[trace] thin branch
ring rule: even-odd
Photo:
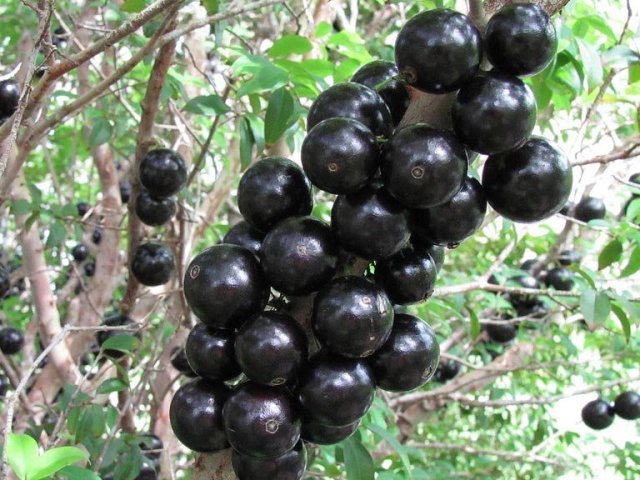
[[[635,137],[622,146],[614,150],[607,154],[602,155],[582,160],[573,161],[572,166],[581,166],[593,164],[604,164],[619,160],[631,159],[640,155],[640,137]]]

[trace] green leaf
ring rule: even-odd
[[[598,325],[603,323],[607,318],[611,308],[609,299],[606,294],[591,289],[587,289],[581,294],[580,304],[582,312],[588,324],[593,325]]]
[[[273,46],[269,49],[268,54],[272,57],[285,57],[294,54],[305,54],[312,50],[312,44],[307,38],[299,35],[285,35],[274,42]]]
[[[99,394],[105,394],[115,392],[124,391],[129,387],[127,383],[118,378],[112,378],[105,381],[98,387],[97,392]]]
[[[202,4],[205,8],[208,14],[211,15],[218,13],[219,9],[219,0],[201,0]]]
[[[474,310],[469,310],[470,322],[471,337],[474,341],[477,338],[481,331],[481,327],[478,316],[477,315]]]
[[[124,4],[122,5],[121,10],[128,13],[137,13],[143,10],[146,5],[145,0],[125,0]]]
[[[601,252],[598,259],[598,270],[602,270],[620,259],[623,251],[623,247],[621,242],[617,239],[614,239],[605,246]]]
[[[267,109],[265,118],[264,127],[265,142],[270,145],[276,142],[281,136],[292,124],[294,109],[294,98],[287,89],[283,87],[277,90],[271,95]]]
[[[61,245],[64,240],[66,236],[66,231],[65,227],[63,223],[59,221],[55,221],[51,226],[47,239],[46,243],[46,247],[49,248]]]
[[[593,46],[578,38],[576,41],[588,83],[590,91],[600,86],[603,81],[603,68],[600,56]]]
[[[59,447],[48,450],[38,457],[34,465],[29,468],[29,480],[41,480],[57,472],[61,469],[65,467],[87,458],[88,454],[77,447]]]
[[[226,105],[221,97],[217,95],[209,95],[205,96],[198,96],[193,98],[188,101],[184,108],[185,111],[196,114],[205,115],[222,115],[230,111],[230,108]]]
[[[95,147],[103,144],[108,142],[111,138],[113,133],[113,128],[110,122],[106,118],[100,117],[96,119],[89,136],[89,142],[90,146]]]
[[[57,474],[67,480],[101,480],[99,476],[94,472],[88,469],[75,466],[68,466],[61,469]]]
[[[640,246],[636,245],[633,250],[629,258],[627,265],[623,269],[620,275],[622,277],[626,277],[631,275],[637,272],[640,268]]]
[[[325,21],[322,21],[316,26],[315,35],[316,38],[321,38],[329,34],[333,29],[331,24]]]
[[[602,56],[602,61],[606,67],[626,67],[628,64],[640,61],[640,54],[627,46],[623,45],[618,45],[606,51]]]
[[[77,442],[82,443],[90,439],[94,439],[99,437],[106,431],[103,407],[98,405],[90,405],[87,407],[83,407],[78,419],[75,436]]]
[[[120,334],[109,337],[102,345],[103,351],[110,350],[115,350],[126,353],[130,353],[134,351],[138,346],[140,342],[134,335],[128,334]]]
[[[374,480],[375,474],[375,470],[373,461],[368,451],[355,436],[351,436],[342,442],[342,446],[344,451],[344,458],[347,480]]]
[[[626,343],[630,343],[629,342],[631,335],[631,327],[629,319],[627,315],[620,305],[614,302],[611,305],[611,310],[619,320],[625,336]]]
[[[239,123],[240,149],[241,170],[245,170],[251,163],[253,155],[254,138],[248,118],[242,118]]]
[[[32,211],[33,209],[32,203],[25,199],[15,199],[11,204],[11,212],[17,216],[24,215]]]
[[[236,93],[237,98],[253,93],[256,93],[274,90],[283,86],[287,83],[289,76],[288,72],[281,68],[269,63],[269,64],[261,66],[256,72],[253,78],[240,86]]]
[[[36,441],[28,435],[10,433],[6,443],[6,452],[7,460],[12,470],[20,480],[27,480],[27,475],[31,467],[34,463],[38,455],[38,446]]]
[[[572,267],[574,268],[575,272],[579,274],[589,285],[594,291],[596,287],[595,281],[592,275],[588,272],[576,266]]]
[[[371,431],[379,436],[384,440],[397,452],[401,459],[404,469],[406,473],[406,478],[410,480],[412,479],[412,467],[406,452],[406,448],[392,435],[387,431],[375,425],[368,425],[367,428]]]

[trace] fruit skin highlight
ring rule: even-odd
[[[164,284],[168,282],[174,269],[175,259],[171,250],[163,245],[149,242],[141,245],[137,248],[131,261],[131,271],[136,278],[142,285],[151,286],[156,286]]]
[[[139,178],[142,185],[156,198],[165,198],[176,194],[186,182],[187,174],[186,165],[184,160],[178,153],[168,149],[156,149],[148,151],[141,160],[139,172]]]

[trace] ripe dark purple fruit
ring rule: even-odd
[[[73,247],[73,248],[71,253],[75,261],[80,262],[84,261],[89,255],[89,251],[88,247],[83,244],[78,244]]]
[[[313,443],[317,445],[330,445],[338,443],[351,436],[357,429],[360,423],[360,419],[352,423],[342,426],[329,426],[316,423],[303,421],[301,433],[301,438],[307,442]]]
[[[351,118],[337,117],[324,120],[313,127],[309,132],[302,145],[301,158],[304,170],[312,183],[319,188],[330,193],[341,194],[353,192],[363,187],[377,171],[380,161],[380,154],[375,135],[363,124]]]
[[[131,271],[136,278],[142,285],[151,286],[155,286],[164,284],[168,282],[174,269],[175,261],[174,256],[171,250],[163,245],[155,243],[146,243],[141,245],[137,248],[131,261]]]
[[[12,355],[16,354],[21,351],[24,344],[24,336],[22,332],[12,327],[6,327],[0,330],[0,350],[6,355]]]
[[[399,71],[395,63],[386,61],[376,60],[365,65],[356,71],[351,80],[351,82],[359,83],[377,91],[380,96],[384,101],[390,111],[394,125],[397,125],[403,117],[408,107],[410,99],[407,89],[403,82],[399,79],[394,77],[399,76]]]
[[[142,465],[138,474],[134,480],[157,480],[158,476],[156,471],[154,467],[150,465],[146,464],[147,465]]]
[[[471,177],[467,177],[464,182],[462,188],[446,203],[427,209],[413,211],[413,231],[415,235],[436,244],[445,245],[456,245],[469,237],[479,229],[485,217],[487,202],[482,186],[477,180]]]
[[[489,61],[499,70],[518,76],[535,74],[543,70],[553,58],[557,48],[557,39],[555,29],[547,13],[539,5],[531,4],[516,4],[506,5],[490,18],[486,28],[484,40],[484,48]]]
[[[77,211],[79,216],[83,217],[87,214],[91,207],[89,203],[82,201],[76,204]]]
[[[445,257],[445,247],[440,245],[433,244],[432,242],[425,240],[413,234],[410,241],[413,247],[419,250],[424,250],[430,255],[433,262],[436,268],[436,271],[439,272],[442,267],[444,263]]]
[[[96,266],[94,261],[92,261],[84,264],[83,268],[86,276],[88,277],[92,277],[96,274],[95,273]]]
[[[4,297],[11,288],[10,275],[6,268],[2,265],[0,265],[0,299]]]
[[[613,408],[616,415],[627,420],[635,420],[640,418],[640,396],[637,392],[627,391],[622,393],[615,398]]]
[[[310,183],[301,168],[291,160],[281,157],[266,157],[253,164],[243,175],[238,186],[238,207],[245,220],[254,228],[263,232],[267,232],[278,222],[291,216],[304,215],[310,214],[313,206]]]
[[[574,283],[573,276],[573,272],[565,268],[554,268],[549,270],[545,276],[544,283],[551,287],[561,291],[570,291],[573,287]]]
[[[199,376],[211,380],[227,381],[236,377],[242,372],[236,360],[234,347],[235,337],[233,331],[209,328],[204,323],[199,323],[191,330],[186,343],[185,352],[190,368]]]
[[[284,314],[273,311],[265,311],[252,317],[239,329],[235,343],[235,355],[242,370],[250,380],[265,385],[276,386],[294,382],[300,370],[306,362],[308,355],[308,344],[306,334],[294,319]]]
[[[392,196],[408,208],[427,208],[447,202],[459,191],[466,176],[468,165],[467,155],[464,147],[452,133],[442,130],[432,128],[425,124],[416,124],[402,129],[395,133],[385,148],[385,152],[381,168],[384,185]]]
[[[138,445],[143,452],[146,457],[158,459],[161,455],[161,451],[164,447],[162,440],[156,435],[152,433],[146,433],[138,437],[139,441]]]
[[[272,458],[280,456],[293,449],[300,439],[301,418],[295,401],[284,388],[263,386],[252,382],[247,382],[236,388],[225,404],[223,410],[223,422],[231,446],[237,451],[243,454],[261,458]]]
[[[563,266],[569,266],[573,264],[579,264],[583,256],[578,252],[574,250],[562,250],[558,258],[558,263]]]
[[[157,226],[165,224],[175,215],[176,209],[176,202],[174,197],[158,198],[153,197],[148,191],[144,190],[138,194],[135,200],[135,211],[140,220],[146,225],[153,226]]]
[[[193,370],[189,364],[186,354],[185,349],[177,346],[172,349],[171,354],[171,365],[182,374],[190,378],[198,376]]]
[[[336,117],[344,117],[353,119],[363,124],[377,136],[387,136],[391,134],[393,124],[390,111],[382,99],[375,90],[358,83],[347,82],[333,85],[322,92],[312,104],[307,119],[307,130],[309,131],[323,120]]]
[[[531,289],[539,289],[540,287],[538,280],[528,273],[517,275],[507,280],[507,286]],[[520,309],[526,307],[530,307],[538,303],[538,297],[531,294],[519,294],[513,293],[508,296],[509,300],[516,309]]]
[[[377,262],[375,272],[375,281],[384,289],[393,305],[408,304],[424,301],[432,294],[437,275],[436,265],[427,250],[419,247],[407,247],[391,257]]]
[[[554,145],[541,137],[532,137],[523,147],[507,153],[490,156],[484,166],[482,184],[489,204],[500,214],[514,221],[527,223],[540,221],[558,212],[565,204],[571,191],[573,179],[571,165],[566,156]]]
[[[332,208],[331,225],[342,247],[355,254],[367,259],[376,259],[385,258],[394,254],[406,245],[410,237],[409,226],[405,210],[383,189],[378,186],[368,186],[363,189],[354,193],[338,196]]]
[[[444,383],[456,377],[459,373],[461,369],[461,365],[455,361],[442,361],[438,366],[433,378],[435,382]]]
[[[99,348],[102,348],[103,344],[110,338],[117,336],[134,336],[139,339],[141,338],[140,332],[133,333],[133,331],[125,330],[104,330],[96,332],[96,340]],[[133,330],[138,327],[129,316],[116,313],[106,317],[102,325],[109,327],[121,327],[128,326]],[[126,353],[120,350],[106,348],[104,354],[115,359],[123,357]]]
[[[510,323],[507,321],[502,321],[499,323],[493,323],[485,325],[485,329],[489,338],[493,341],[499,343],[507,343],[511,341],[516,338],[518,329],[517,324]],[[507,320],[510,318],[508,316],[502,320]]]
[[[260,255],[261,263],[268,281],[273,288],[287,295],[306,295],[318,290],[335,275],[339,246],[330,227],[319,220],[309,217],[294,217],[282,221],[267,234],[263,241]]]
[[[204,379],[197,379],[181,386],[172,399],[170,407],[170,421],[173,432],[180,441],[190,449],[199,452],[213,452],[227,448],[229,444],[223,427],[222,416],[223,406],[229,397],[230,391],[223,383],[208,381]]]
[[[223,239],[223,243],[238,245],[248,249],[256,255],[259,255],[265,234],[251,227],[246,221],[242,220],[229,229]]]
[[[0,117],[10,117],[17,109],[20,97],[20,87],[16,81],[12,79],[7,79],[9,80],[0,81]]]
[[[122,204],[126,204],[128,203],[131,196],[132,190],[132,186],[129,180],[121,180],[119,184],[120,195],[121,201]]]
[[[574,216],[578,220],[582,221],[586,223],[592,220],[603,219],[606,214],[606,208],[602,199],[588,196],[581,199],[575,207]]]
[[[168,149],[155,149],[147,152],[140,163],[139,178],[142,185],[148,190],[150,194],[157,198],[163,198],[171,196],[175,194],[182,188],[186,181],[187,175],[187,171],[185,161],[178,153]]]
[[[92,233],[92,239],[93,243],[97,245],[101,243],[102,237],[102,230],[100,227],[96,227]]]
[[[419,318],[408,314],[396,314],[392,331],[386,343],[368,360],[374,373],[377,386],[383,390],[392,391],[406,391],[415,389],[426,383],[435,374],[439,359],[439,346],[434,332],[431,327]]]
[[[311,358],[307,366],[300,375],[297,389],[297,393],[305,418],[312,422],[330,426],[342,426],[356,422],[367,412],[373,400],[375,387],[373,372],[365,361],[340,357],[322,350]]]
[[[278,457],[265,459],[253,457],[249,455],[245,455],[236,451],[232,452],[232,463],[233,469],[239,480],[301,480],[306,469],[307,459],[306,449],[303,442],[299,441],[293,449],[283,455]]]
[[[402,27],[395,44],[395,59],[400,72],[411,86],[426,92],[439,94],[454,91],[462,87],[479,69],[481,58],[481,37],[479,31],[466,16],[453,10],[440,8],[423,12],[413,17]]]
[[[347,357],[358,358],[369,356],[382,346],[389,336],[392,328],[394,315],[393,307],[384,290],[379,286],[361,277],[347,276],[334,279],[321,290],[315,298],[312,319],[312,327],[318,341],[329,350]]]
[[[459,91],[452,107],[452,118],[454,130],[462,142],[473,150],[485,154],[496,154],[516,148],[524,144],[532,132],[536,122],[537,109],[535,97],[531,89],[518,78],[495,70],[490,72],[482,72],[477,75]]]
[[[236,328],[251,315],[262,310],[269,288],[258,260],[248,249],[235,245],[221,244],[210,247],[199,254],[191,261],[186,271],[184,282],[184,293],[187,301],[194,314],[208,326],[218,328]]]
[[[581,414],[583,420],[586,425],[592,429],[597,430],[601,430],[607,428],[613,423],[614,417],[614,411],[613,407],[602,399],[599,399],[588,402],[583,408]]]

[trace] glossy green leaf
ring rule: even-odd
[[[635,273],[640,270],[640,246],[636,245],[633,249],[627,263],[623,269],[620,275],[622,277],[627,277]]]
[[[367,428],[377,435],[386,442],[397,452],[401,459],[406,475],[406,479],[412,480],[412,469],[410,461],[408,456],[406,452],[406,447],[401,444],[396,438],[387,431],[379,426],[373,425],[368,425]]]
[[[347,480],[374,480],[375,476],[375,472],[374,463],[369,452],[362,444],[355,435],[348,438],[341,443],[344,453],[344,460],[347,477]]]
[[[129,13],[137,13],[143,10],[146,5],[145,0],[125,0],[121,8],[122,11]]]
[[[119,378],[112,378],[106,380],[98,387],[97,392],[99,394],[106,394],[114,392],[124,391],[128,388],[128,384],[123,381]]]
[[[299,35],[284,35],[275,41],[273,45],[268,52],[271,57],[284,57],[295,54],[305,54],[312,50],[312,44],[307,38]]]
[[[31,467],[35,462],[38,455],[38,447],[37,443],[31,436],[23,434],[18,434],[10,433],[5,447],[6,451],[7,460],[11,468],[17,477],[21,480],[26,480]]]
[[[140,341],[134,335],[128,334],[121,334],[114,335],[108,338],[102,345],[102,350],[115,350],[126,353],[130,353],[134,351],[139,345]]]
[[[65,227],[63,223],[59,221],[55,221],[51,226],[47,239],[46,243],[46,247],[49,248],[61,245],[64,240],[66,236],[66,231]]]
[[[631,326],[629,318],[625,312],[619,304],[612,302],[611,305],[611,309],[620,322],[625,338],[625,339],[628,344],[631,337]]]
[[[213,116],[216,115],[221,115],[229,112],[230,108],[225,103],[221,96],[215,95],[206,95],[204,96],[198,96],[193,98],[188,101],[184,108],[185,111],[196,114]]]
[[[67,466],[86,459],[89,455],[78,448],[69,446],[52,448],[39,456],[29,470],[29,480],[41,480],[57,472],[61,469]]]
[[[469,309],[470,324],[471,338],[475,340],[479,335],[481,331],[481,325],[479,319],[477,315],[473,309]]]
[[[27,200],[23,199],[15,199],[11,204],[11,210],[14,215],[24,215],[32,211],[33,207],[32,203]]]
[[[620,259],[623,251],[622,243],[618,240],[614,239],[607,244],[603,249],[600,254],[598,258],[598,270],[602,270]]]
[[[265,142],[269,145],[274,144],[293,122],[294,106],[294,99],[290,92],[285,88],[280,88],[273,93],[270,98],[265,117],[264,128],[264,134]]]
[[[590,289],[586,289],[582,294],[580,300],[581,309],[587,323],[591,325],[600,325],[606,320],[610,312],[610,301],[606,294]]]
[[[243,118],[239,122],[240,152],[241,169],[244,171],[251,163],[253,155],[254,138],[248,118]]]
[[[62,469],[58,472],[58,476],[59,476],[66,480],[101,480],[99,476],[94,472],[88,469],[75,466],[67,466]]]
[[[219,0],[201,0],[202,4],[205,8],[207,12],[209,15],[213,15],[219,12]]]
[[[113,133],[113,128],[110,121],[102,117],[96,118],[92,128],[89,137],[89,145],[93,147],[97,147],[110,141]]]

